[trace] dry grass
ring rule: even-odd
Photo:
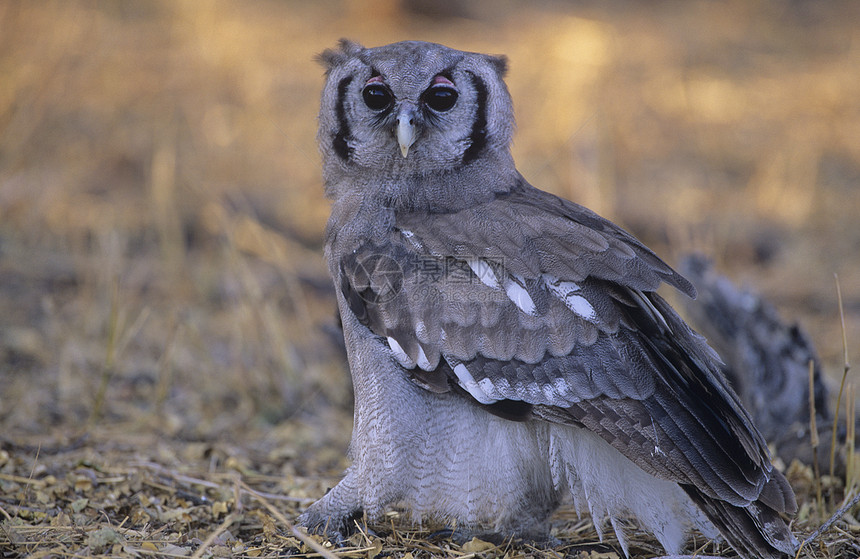
[[[411,13],[393,3],[268,1],[252,3],[3,2],[0,6],[0,550],[4,557],[95,555],[264,557],[315,553],[284,524],[338,479],[351,428],[351,398],[343,356],[335,340],[333,299],[320,251],[328,204],[322,200],[314,118],[322,78],[312,56],[344,35],[372,45],[408,38],[432,40],[466,49],[509,54],[510,83],[520,124],[514,151],[522,172],[537,185],[579,201],[622,223],[667,256],[696,246],[720,259],[724,271],[766,293],[785,315],[804,321],[834,378],[842,373],[841,329],[831,275],[840,276],[849,352],[860,348],[860,229],[856,222],[860,200],[860,11],[854,2],[743,2],[634,3],[464,2],[471,18],[433,19]],[[375,536],[358,534],[340,556],[556,556],[527,546],[464,547],[398,523],[394,512],[389,526],[375,526]],[[812,473],[795,465],[789,472],[802,501],[797,531],[808,534],[838,504],[844,492],[840,480],[824,477],[822,507],[815,504]],[[614,542],[597,545],[593,527],[563,511],[556,517],[556,535],[568,546],[558,551],[581,557],[616,557]],[[858,523],[849,517],[803,554],[807,557],[841,557],[857,551]],[[660,552],[650,539],[639,534],[633,549],[646,557]],[[727,549],[706,544],[701,553],[718,555]]]

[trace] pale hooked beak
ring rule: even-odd
[[[417,138],[417,131],[414,122],[414,110],[410,108],[408,109],[404,108],[397,116],[397,130],[396,135],[403,157],[406,158],[409,150]]]

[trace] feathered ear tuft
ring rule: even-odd
[[[487,55],[486,58],[489,63],[494,67],[500,78],[502,78],[506,75],[508,68],[508,61],[507,57],[503,55],[499,55],[493,56]]]
[[[344,63],[350,58],[356,55],[364,49],[362,45],[354,41],[342,37],[339,42],[337,48],[327,49],[315,57],[316,61],[323,65],[328,73],[334,68]]]

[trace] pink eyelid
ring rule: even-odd
[[[435,76],[431,85],[444,85],[454,87],[454,84],[447,78],[441,75]],[[373,83],[384,83],[384,78],[381,76],[374,76],[367,80],[366,85]]]

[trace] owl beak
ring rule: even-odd
[[[417,132],[415,124],[414,110],[405,107],[399,114],[397,118],[397,138],[403,157],[406,158],[409,150],[417,138]]]

